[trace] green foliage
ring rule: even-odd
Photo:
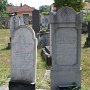
[[[88,10],[84,10],[86,11],[83,15],[83,19],[84,23],[88,24],[88,23],[90,20],[90,9],[86,9]]]
[[[8,0],[0,0],[0,17],[8,17],[8,14],[6,12],[6,7],[8,6],[12,6],[11,2],[9,5],[7,1]]]
[[[49,12],[50,10],[50,6],[48,5],[43,5],[39,7],[40,14],[42,12]]]
[[[54,4],[57,9],[58,9],[64,6],[68,6],[73,8],[74,10],[78,12],[83,9],[83,8],[85,4],[84,2],[81,2],[81,0],[54,0]]]
[[[42,12],[41,14],[45,15],[49,15],[49,12]]]

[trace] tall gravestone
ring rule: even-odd
[[[34,29],[35,33],[38,33],[40,30],[40,17],[39,19],[40,15],[39,17],[39,11],[37,10],[33,10],[32,15],[32,28]]]
[[[59,10],[58,10],[56,14],[55,13],[51,13],[50,16],[50,27],[51,47],[52,62],[51,77],[51,90],[61,90],[65,88],[72,87],[81,87],[81,72],[80,63],[81,47],[81,27],[82,17],[82,13],[75,14],[77,13],[71,8],[67,7],[64,7]]]
[[[11,51],[11,79],[9,83],[9,90],[35,90],[36,76],[36,58],[37,54],[35,53],[37,53],[36,40],[35,35],[33,30],[23,25],[21,26],[20,26],[13,31],[12,36],[11,42],[12,46]]]

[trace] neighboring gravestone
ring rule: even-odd
[[[39,19],[40,15],[39,17],[39,11],[37,10],[33,10],[32,17],[32,28],[34,29],[35,33],[38,33],[40,30],[40,17]]]
[[[12,16],[10,20],[10,40],[8,44],[8,48],[11,48],[11,40],[14,29],[18,27],[19,25],[19,17],[17,16]]]
[[[51,39],[51,43],[52,49],[51,47],[52,53],[52,61],[51,78],[51,90],[60,90],[71,87],[81,87],[81,72],[80,63],[81,47],[81,27],[82,17],[82,13],[76,14],[76,13],[72,8],[66,7],[64,7],[59,10],[58,10],[56,14],[52,13],[51,12],[50,19],[50,27]]]
[[[19,21],[19,26],[22,25],[26,25],[24,24],[24,20],[23,16],[20,16]]]
[[[14,31],[12,35],[11,44],[12,44],[11,53],[11,79],[9,83],[9,90],[35,90],[36,76],[36,57],[37,53],[36,55],[37,51],[36,40],[35,35],[33,30],[23,25],[24,26],[20,26],[16,29]]]
[[[43,47],[51,45],[50,44],[50,32],[43,31],[39,30],[41,31],[38,33],[39,38],[38,36],[38,47]]]
[[[10,36],[12,39],[12,35],[15,28],[16,29],[19,25],[19,17],[17,16],[12,16],[10,20]]]
[[[90,20],[88,23],[88,37],[86,38],[85,47],[90,47]]]
[[[41,15],[41,22],[43,27],[44,25],[44,27],[49,25],[50,21],[50,15]]]

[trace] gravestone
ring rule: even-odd
[[[34,29],[35,33],[38,33],[40,30],[40,24],[39,11],[37,10],[33,10],[32,15],[32,28]]]
[[[20,16],[19,21],[19,26],[22,25],[26,25],[24,24],[24,20],[23,16]]]
[[[10,20],[10,36],[12,39],[12,35],[15,28],[16,29],[19,25],[19,17],[17,16],[12,16]]]
[[[59,10],[58,10],[56,14],[55,13],[51,13],[50,16],[50,33],[51,43],[50,45],[52,58],[52,62],[51,77],[51,90],[61,90],[65,88],[74,87],[81,87],[81,72],[80,63],[81,47],[81,27],[82,17],[82,13],[75,14],[77,13],[71,8],[67,7],[64,7]]]
[[[44,27],[49,25],[50,21],[50,16],[48,15],[41,15],[41,22],[43,27],[44,25]]]
[[[10,20],[10,40],[8,44],[8,48],[11,48],[11,40],[14,29],[18,27],[19,25],[19,17],[17,16],[12,16]]]
[[[36,51],[37,53],[36,41],[35,34],[33,30],[23,25],[21,26],[20,26],[13,31],[11,42],[12,46],[11,51],[11,79],[9,83],[9,90],[35,90],[36,76],[36,55],[37,57]]]
[[[50,44],[50,32],[48,32],[40,30],[38,34],[38,47],[43,47],[51,45]]]
[[[86,38],[85,47],[90,47],[90,20],[88,23],[88,37]]]

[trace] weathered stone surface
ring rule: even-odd
[[[10,36],[12,39],[12,33],[13,35],[14,29],[16,29],[19,25],[19,17],[17,16],[12,16],[10,20]]]
[[[11,59],[11,80],[21,80],[31,82],[36,82],[36,50],[37,52],[36,47],[36,41],[35,36],[33,30],[25,26],[19,26],[21,27],[17,28],[17,30],[15,30],[11,41],[12,43],[12,52],[11,56],[12,54]]]
[[[64,7],[59,10],[58,10],[56,14],[55,13],[51,13],[50,18],[50,49],[51,47],[50,52],[52,57],[52,61],[51,78],[51,90],[55,90],[59,87],[57,86],[65,86],[65,85],[69,87],[68,85],[72,86],[73,82],[74,84],[75,82],[77,87],[81,87],[81,71],[80,66],[81,44],[81,27],[82,17],[81,13],[77,14],[76,13],[72,8],[66,7]]]
[[[42,26],[48,26],[50,22],[50,16],[48,15],[41,15],[41,20]]]
[[[50,32],[40,31],[38,34],[39,38],[38,36],[38,45],[39,49],[41,47],[49,46],[50,44]]]

